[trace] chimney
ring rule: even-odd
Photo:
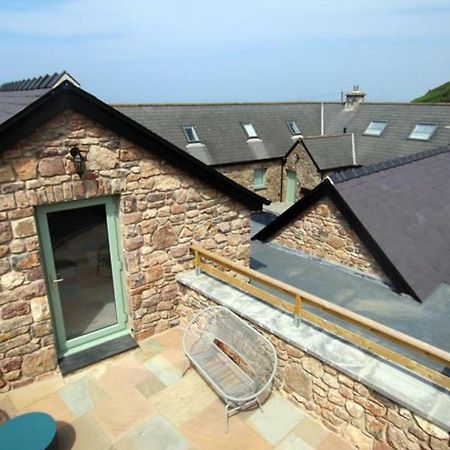
[[[347,110],[353,110],[357,108],[360,103],[364,102],[366,94],[362,91],[360,90],[358,85],[354,85],[352,91],[347,92],[346,95],[346,100],[344,105],[344,109]]]

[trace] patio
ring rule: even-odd
[[[0,410],[12,417],[25,412],[42,411],[50,414],[58,421],[58,449],[88,450],[199,449],[226,449],[333,450],[350,449],[351,447],[285,398],[274,391],[263,406],[264,412],[257,410],[246,411],[230,418],[230,430],[227,435],[224,431],[224,408],[217,396],[192,369],[181,378],[184,357],[181,347],[182,328],[177,327],[141,342],[139,348],[97,364],[69,376],[53,375],[31,385],[14,390],[0,397]]]

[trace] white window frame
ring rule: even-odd
[[[370,122],[363,134],[367,136],[372,136],[377,137],[381,136],[384,132],[388,124],[388,122],[387,121],[379,120],[375,120]],[[370,128],[371,128],[373,124],[384,124],[383,128],[381,130],[377,130],[377,129],[371,131]]]
[[[430,141],[437,129],[437,124],[435,123],[420,122],[415,125],[408,138],[408,139],[422,141]],[[422,126],[433,127],[432,131],[426,136],[422,137],[421,138],[420,134],[414,134],[418,132],[418,128]]]
[[[249,139],[259,138],[258,134],[253,124],[251,123],[242,123],[242,125]]]
[[[286,123],[293,137],[294,136],[300,136],[301,134],[301,132],[298,126],[294,120],[287,120]]]
[[[188,142],[189,143],[193,143],[200,142],[200,140],[194,126],[190,125],[186,125],[188,126],[183,126],[183,131]],[[194,140],[190,139],[188,132],[189,129],[190,131],[191,129]]]
[[[253,176],[253,187],[255,190],[262,189],[266,188],[266,176],[267,168],[256,168],[258,169],[254,169]],[[258,181],[260,181],[261,182],[257,182],[257,172],[258,173],[262,175]]]

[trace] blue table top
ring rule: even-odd
[[[37,412],[23,414],[13,418],[4,424],[0,426],[0,450],[46,450],[56,436],[56,422],[51,416],[45,413]]]

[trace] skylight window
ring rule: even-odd
[[[188,142],[191,143],[200,142],[200,140],[194,127],[195,126],[184,126],[183,129],[185,135]]]
[[[301,132],[295,121],[291,120],[289,120],[286,122],[290,131],[293,136],[300,135],[301,135]]]
[[[251,123],[244,123],[243,126],[244,130],[245,130],[248,137],[249,138],[258,138],[258,135],[254,127]]]
[[[364,133],[364,135],[375,136],[380,136],[383,132],[387,125],[387,121],[371,121]]]
[[[437,125],[436,124],[424,123],[417,123],[409,136],[409,139],[419,140],[423,141],[427,141],[430,140],[435,131],[437,127]]]

